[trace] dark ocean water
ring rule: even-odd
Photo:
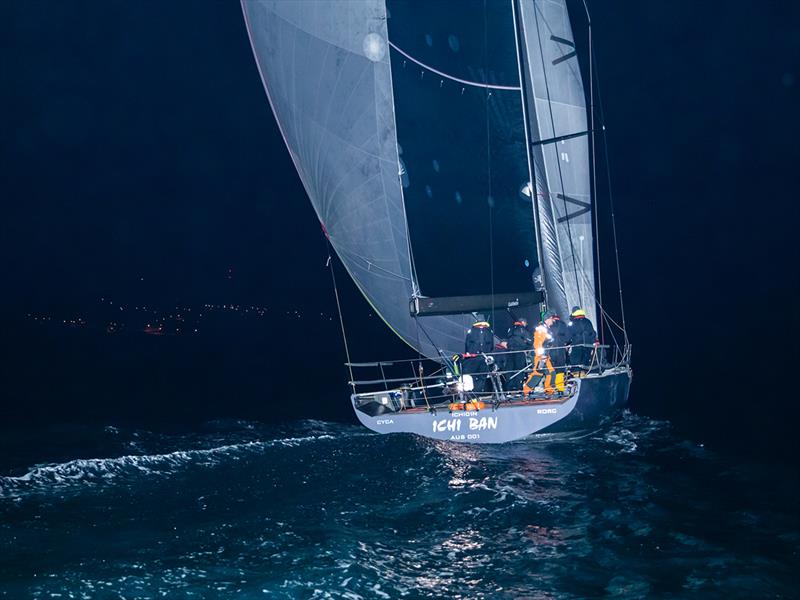
[[[798,474],[790,466],[740,462],[679,438],[666,423],[627,414],[612,428],[570,439],[530,440],[499,446],[465,446],[402,435],[377,436],[359,427],[308,420],[276,427],[247,422],[212,422],[190,433],[170,434],[114,428],[67,428],[5,438],[0,477],[0,596],[11,598],[538,598],[796,598],[800,593]]]

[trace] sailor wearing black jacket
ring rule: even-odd
[[[504,370],[508,372],[506,376],[510,378],[508,384],[508,389],[520,389],[525,378],[524,373],[515,374],[526,366],[527,362],[527,356],[521,351],[528,350],[532,350],[532,337],[525,319],[518,319],[508,331],[507,336],[507,349],[510,353],[506,356]]]
[[[570,364],[584,370],[588,370],[591,361],[592,345],[597,344],[597,334],[590,319],[587,318],[585,310],[575,305],[572,310],[569,326],[570,334],[570,343],[572,346],[570,353]]]
[[[472,327],[468,330],[465,342],[465,353],[471,355],[475,355],[483,353],[491,353],[494,349],[494,335],[488,322],[480,321],[473,324]]]
[[[473,375],[474,388],[475,392],[483,392],[485,388],[486,374],[490,371],[483,354],[493,353],[494,349],[494,335],[488,322],[480,321],[473,324],[467,333],[465,341],[465,352],[463,356],[463,373]]]
[[[548,348],[548,354],[556,371],[566,366],[567,362],[567,353],[566,346],[569,345],[571,336],[570,329],[556,314],[552,319],[552,324],[548,326],[553,340],[549,340],[545,347]]]
[[[563,392],[565,388],[566,368],[568,355],[567,351],[567,347],[570,341],[570,330],[566,323],[563,322],[557,314],[551,313],[552,318],[551,323],[548,327],[552,338],[546,342],[545,347],[550,358],[554,371],[555,387],[558,392]]]

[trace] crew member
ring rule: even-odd
[[[558,392],[565,392],[565,379],[568,354],[567,347],[570,343],[570,329],[567,324],[563,322],[555,312],[550,312],[551,318],[548,324],[548,328],[552,337],[545,346],[555,372],[555,387]]]
[[[533,339],[533,346],[534,350],[533,359],[533,370],[523,386],[523,391],[526,396],[530,394],[539,384],[544,379],[544,389],[546,394],[551,394],[556,390],[553,386],[554,374],[554,368],[547,350],[548,345],[552,345],[553,337],[548,326],[553,322],[554,313],[551,311],[544,315],[543,321],[538,324],[534,330]]]
[[[571,314],[571,319],[569,324],[571,349],[570,352],[570,363],[577,372],[587,372],[592,361],[592,346],[598,346],[597,334],[590,320],[586,315],[586,311],[577,306],[573,306]]]
[[[474,323],[468,331],[465,342],[465,353],[473,356],[482,353],[491,353],[494,348],[494,336],[489,323],[485,321],[479,321]]]
[[[489,371],[486,354],[492,353],[494,349],[494,335],[488,321],[479,321],[474,323],[467,333],[465,343],[465,352],[463,356],[462,367],[463,373],[473,375],[474,391],[482,393],[485,389],[486,375]]]
[[[506,347],[509,353],[506,355],[503,370],[507,372],[508,382],[508,389],[513,390],[520,390],[524,381],[523,370],[527,364],[527,357],[524,351],[532,349],[532,337],[528,327],[527,319],[522,318],[515,321],[509,331],[508,329]]]

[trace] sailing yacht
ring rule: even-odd
[[[565,0],[302,0],[242,0],[243,13],[259,73],[287,148],[327,238],[350,277],[385,324],[417,353],[414,359],[360,363],[352,362],[343,325],[352,406],[363,425],[379,433],[410,432],[433,438],[474,443],[500,443],[531,435],[593,428],[615,417],[627,403],[631,378],[630,347],[625,329],[604,307],[595,266],[599,260],[597,194],[594,178],[595,116],[590,38],[588,95]],[[503,370],[503,353],[483,352],[482,382],[462,373],[456,357],[464,352],[465,335],[474,321],[488,320],[497,331],[522,316],[535,324],[546,309],[567,318],[576,305],[598,326],[604,343],[592,351],[592,364],[570,370],[563,390],[508,390],[511,374]]]

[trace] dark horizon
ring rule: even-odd
[[[344,359],[323,234],[278,131],[256,69],[238,3],[157,4],[27,3],[3,5],[3,134],[0,138],[0,183],[4,198],[2,226],[4,343],[2,421],[6,428],[73,421],[138,422],[167,428],[211,418],[351,420]],[[793,191],[798,183],[797,114],[800,86],[800,8],[784,3],[740,3],[735,9],[659,2],[592,5],[593,31],[608,138],[627,321],[634,352],[633,412],[671,421],[682,434],[746,456],[767,455],[792,460],[798,448],[793,428],[800,411],[784,387],[795,361],[797,273],[793,232],[799,217]],[[273,314],[254,323],[233,319],[192,337],[108,336],[101,328],[82,331],[31,324],[28,314],[76,315],[101,324],[100,298],[135,306],[201,306],[211,303],[269,307]],[[354,359],[386,359],[404,351],[339,268],[337,272]],[[616,295],[608,244],[602,259],[607,297]],[[297,406],[281,400],[303,383],[312,398]]]

